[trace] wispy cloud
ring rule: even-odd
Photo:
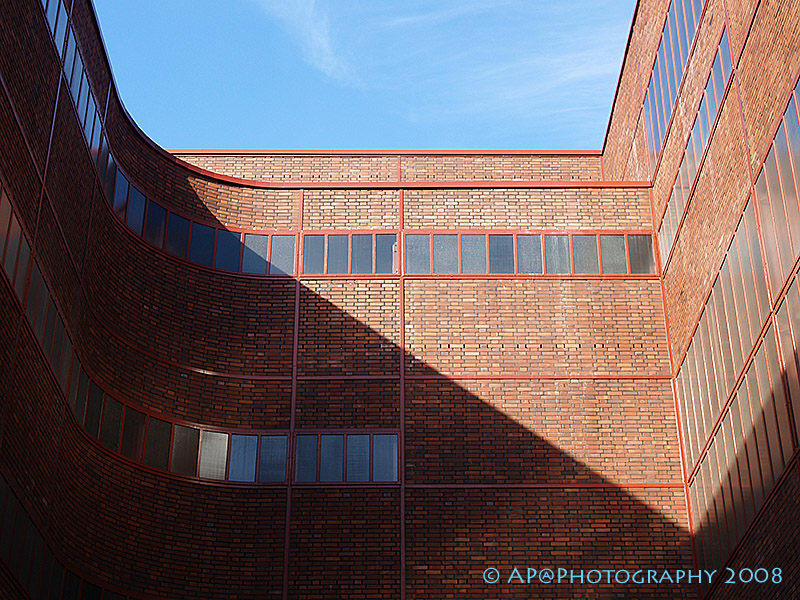
[[[512,4],[514,0],[475,0],[471,2],[461,2],[456,5],[442,7],[436,10],[423,12],[415,14],[409,14],[392,18],[387,21],[386,25],[393,27],[416,26],[432,25],[450,21],[459,18],[491,10],[493,11],[504,5]]]
[[[328,15],[316,0],[256,0],[270,16],[279,20],[291,36],[295,38],[302,49],[306,62],[332,79],[349,84],[357,84],[358,80],[352,68],[335,48]]]

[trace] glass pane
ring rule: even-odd
[[[486,239],[485,235],[466,234],[461,236],[461,249],[462,273],[474,273],[481,274],[487,272],[486,261]]]
[[[39,294],[44,292],[44,285],[41,273],[36,262],[34,260],[31,271],[31,279],[30,286],[26,303],[26,316],[33,327],[36,323]]]
[[[112,450],[117,451],[119,445],[121,425],[122,425],[123,405],[118,401],[110,396],[106,396],[105,407],[103,412],[100,442]]]
[[[47,9],[47,18],[49,26],[50,26],[51,32],[55,30],[58,11],[61,4],[61,0],[50,0]]]
[[[397,481],[397,436],[393,434],[377,434],[373,436],[373,481]]]
[[[737,252],[740,259],[740,266],[747,309],[751,338],[755,340],[761,328],[761,324],[758,315],[758,304],[756,298],[756,293],[754,284],[753,267],[750,258],[749,248],[747,243],[745,227],[744,221],[742,220],[737,230],[729,252]]]
[[[148,419],[146,442],[143,462],[147,465],[163,470],[167,470],[169,462],[169,452],[171,437],[171,424],[167,422],[151,417]]]
[[[622,274],[627,273],[627,259],[625,247],[624,235],[600,235],[600,243],[602,258],[603,273],[608,274]]]
[[[328,235],[327,263],[327,274],[348,274],[349,235]]]
[[[88,99],[88,103],[84,125],[84,134],[88,144],[90,142],[92,133],[92,127],[94,123],[94,117],[96,113],[96,107],[93,96],[90,92]]]
[[[114,196],[114,188],[116,177],[117,166],[113,156],[109,153],[107,169],[104,176],[104,190],[109,204]]]
[[[17,262],[16,274],[14,281],[16,294],[20,301],[24,301],[24,295],[27,282],[27,274],[30,257],[30,247],[26,238],[22,236],[20,244],[19,256]]]
[[[431,273],[430,256],[430,235],[423,235],[414,234],[405,236],[406,246],[406,273]]]
[[[343,475],[344,435],[322,435],[320,443],[320,482],[333,482],[342,481]]]
[[[4,190],[1,196],[0,194],[0,259],[2,259],[6,243],[7,235],[12,214],[12,207]]]
[[[128,199],[129,184],[127,178],[118,169],[116,177],[115,193],[113,205],[113,209],[115,212],[124,222],[125,218]]]
[[[490,273],[514,273],[513,235],[489,235]]]
[[[77,355],[75,353],[72,363],[70,377],[70,385],[68,393],[68,401],[74,414],[76,405],[76,401],[78,390],[78,382],[80,377],[81,365]]]
[[[517,235],[517,245],[518,267],[520,273],[540,274],[543,272],[541,244],[541,236],[537,235]]]
[[[599,264],[597,244],[597,237],[594,235],[573,235],[572,241],[573,245],[575,273],[588,274],[592,274],[599,273]]]
[[[99,434],[103,402],[103,391],[92,381],[90,381],[88,401],[87,404],[86,417],[84,425],[87,431],[92,437],[97,438]]]
[[[271,239],[270,274],[277,275],[290,275],[294,274],[295,248],[295,236],[291,235],[274,235]]]
[[[741,394],[736,394],[733,398],[729,414],[731,419],[731,423],[736,451],[736,459],[740,477],[741,490],[743,501],[745,522],[749,522],[755,512],[755,508],[753,502],[753,493],[750,478],[750,460],[748,457],[748,451],[743,433],[739,399]]]
[[[652,246],[652,237],[649,235],[628,235],[628,243],[630,255],[631,273],[637,274],[651,274],[655,272],[655,267]]]
[[[186,258],[189,244],[189,234],[190,224],[189,220],[170,212],[168,220],[167,237],[165,247],[166,251],[181,258]]]
[[[784,352],[798,360],[798,350],[800,350],[800,303],[797,292],[798,287],[796,278],[787,295],[786,301],[792,329],[793,345],[788,343],[785,347]],[[791,399],[797,436],[800,437],[800,393],[791,393]]]
[[[356,274],[365,274],[372,273],[372,235],[366,235],[361,234],[357,235],[353,235],[353,245],[352,268],[352,272]]]
[[[780,435],[775,407],[772,396],[765,355],[765,343],[762,344],[754,358],[753,364],[756,370],[761,410],[765,424],[773,473],[775,480],[779,477],[783,470],[784,463],[780,440]],[[767,332],[767,336],[773,335],[771,328]]]
[[[569,274],[571,271],[570,265],[569,244],[569,237],[566,235],[545,235],[545,250],[547,274]]]
[[[792,456],[792,438],[790,420],[781,374],[781,370],[776,341],[771,326],[765,334],[763,345],[769,370],[769,387],[776,416],[783,459],[781,464],[786,465]]]
[[[5,259],[3,265],[9,279],[13,281],[14,270],[15,270],[20,241],[22,237],[21,229],[16,216],[12,214],[10,226],[8,232],[8,239]]]
[[[67,15],[62,2],[58,2],[58,14],[54,34],[54,39],[56,46],[58,56],[61,57],[68,25]]]
[[[256,471],[256,458],[258,442],[258,436],[250,435],[232,435],[231,439],[230,462],[228,479],[232,481],[251,482],[255,481]]]
[[[154,245],[160,248],[163,246],[164,238],[166,227],[166,210],[154,202],[150,201],[148,205],[144,235],[145,240]]]
[[[228,445],[228,434],[216,432],[202,431],[202,443],[200,447],[199,476],[205,478],[221,480],[225,479]]]
[[[754,277],[755,290],[759,308],[759,322],[763,323],[769,311],[769,304],[767,296],[765,273],[758,236],[754,208],[753,198],[749,199],[744,212],[744,218],[746,226],[746,232]]]
[[[325,239],[323,235],[304,235],[303,258],[303,272],[306,274],[322,274],[324,271],[324,247]]]
[[[749,400],[750,417],[752,421],[752,427],[756,440],[758,460],[758,470],[761,476],[761,481],[763,485],[762,491],[765,497],[772,488],[773,480],[769,450],[769,441],[767,437],[767,427],[766,416],[761,405],[756,374],[755,363],[751,363],[746,376],[746,384]],[[758,505],[762,503],[763,497],[758,499]]]
[[[176,473],[189,476],[195,476],[197,473],[197,462],[200,431],[197,429],[176,425],[174,429],[174,436],[172,446],[172,457],[170,470]]]
[[[80,425],[83,425],[86,411],[86,407],[88,400],[88,394],[90,383],[89,377],[81,367],[75,405],[75,418]]]
[[[259,462],[259,482],[284,482],[286,474],[286,461],[287,437],[283,436],[274,435],[261,437],[261,446]]]
[[[197,223],[192,223],[191,230],[191,238],[189,256],[189,260],[195,263],[207,266],[212,266],[215,235],[215,228]]]
[[[793,98],[789,103],[784,118],[785,118],[786,130],[791,158],[797,185],[800,185],[800,126],[798,123],[798,116],[796,110],[796,105]]]
[[[457,235],[433,235],[434,257],[434,273],[458,273],[458,260]]]
[[[140,461],[144,445],[144,441],[146,418],[144,414],[128,406],[125,409],[125,416],[120,449],[120,453],[124,456],[136,461]]]
[[[317,435],[297,435],[296,460],[296,473],[295,478],[297,482],[312,482],[316,481],[317,471]]]
[[[397,236],[394,234],[376,234],[376,273],[396,273],[396,246]]]
[[[224,270],[238,272],[239,268],[241,249],[241,233],[219,229],[217,233],[217,244],[215,262],[215,267]]]
[[[245,234],[244,239],[244,253],[242,261],[242,273],[267,274],[268,235]]]
[[[775,138],[775,152],[783,197],[783,203],[791,239],[791,256],[795,258],[800,250],[800,211],[798,207],[798,200],[795,188],[788,146],[783,124],[781,124]],[[792,109],[791,102],[788,108]]]
[[[356,482],[364,482],[369,480],[369,435],[347,435],[347,481]]]
[[[93,163],[96,164],[100,153],[100,141],[102,130],[102,125],[99,112],[95,114],[95,123],[90,145],[91,154]],[[119,174],[119,169],[117,171]]]
[[[100,151],[97,158],[97,167],[101,182],[105,180],[107,165],[109,157],[109,149],[107,139],[105,135],[101,135]]]
[[[143,230],[145,206],[146,202],[145,197],[136,187],[131,185],[129,189],[128,205],[127,210],[127,218],[126,222],[129,228],[133,230],[137,235],[141,235]]]
[[[778,179],[777,164],[773,146],[768,155],[764,167],[768,189],[774,229],[780,261],[779,279],[774,284],[775,291],[780,289],[783,279],[788,272],[792,262],[792,256],[787,219],[782,200]]]

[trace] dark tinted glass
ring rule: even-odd
[[[228,434],[215,432],[204,431],[202,437],[202,444],[200,448],[199,475],[201,477],[220,480],[225,478],[225,474],[228,446]]]
[[[383,434],[377,434],[373,436],[373,481],[397,481],[397,436],[393,434],[389,435]]]
[[[322,435],[320,445],[320,481],[325,482],[331,482],[342,481],[343,477],[343,467],[344,435]]]
[[[166,251],[181,258],[186,258],[188,253],[190,224],[189,220],[170,212],[168,220],[167,236],[165,246]]]
[[[80,373],[78,387],[76,395],[75,408],[75,418],[79,424],[83,425],[85,417],[90,381],[88,376],[85,371],[81,368]]]
[[[17,512],[22,510],[16,497],[12,492],[8,492],[5,506],[5,512],[3,516],[2,529],[0,533],[0,558],[8,562],[10,558],[14,534],[15,526],[17,519]]]
[[[276,235],[271,237],[270,269],[269,274],[290,275],[294,273],[295,247],[295,236],[282,236]]]
[[[372,235],[353,235],[352,273],[363,274],[372,273]]]
[[[219,229],[217,233],[217,245],[215,263],[216,268],[231,271],[239,271],[241,247],[241,234],[237,232],[233,232]]]
[[[267,263],[268,243],[269,239],[267,235],[245,234],[244,243],[244,253],[242,263],[242,272],[256,274],[267,274]]]
[[[103,413],[100,441],[109,448],[115,451],[119,448],[120,432],[122,423],[123,405],[112,397],[106,395],[105,407]]]
[[[628,235],[628,242],[630,257],[631,273],[644,274],[651,274],[655,272],[654,260],[652,246],[652,239],[650,235]]]
[[[88,582],[84,581],[81,589],[81,593],[80,600],[100,600],[102,593],[102,589],[95,585]],[[107,600],[107,594],[106,597]]]
[[[31,279],[29,292],[26,302],[27,306],[26,311],[26,315],[32,326],[36,324],[36,310],[38,303],[39,294],[44,293],[43,288],[44,286],[40,271],[35,261],[34,262],[31,271]]]
[[[95,121],[96,107],[93,96],[90,94],[88,99],[88,103],[86,115],[86,119],[84,125],[84,134],[88,144],[90,143],[92,134],[92,129]],[[109,201],[111,198],[109,196]]]
[[[27,274],[30,257],[30,247],[26,238],[22,237],[20,244],[19,256],[17,261],[17,265],[15,279],[15,291],[21,302],[24,301],[24,295],[27,282]]]
[[[624,235],[600,235],[600,242],[602,258],[603,273],[610,274],[618,274],[627,273],[627,258],[625,248]]]
[[[160,248],[163,244],[166,227],[166,210],[154,202],[150,201],[148,205],[144,234],[144,238],[152,244]]]
[[[317,435],[297,435],[296,460],[296,473],[295,478],[297,482],[311,482],[316,481],[317,441]]]
[[[97,438],[100,430],[100,422],[103,404],[103,392],[94,382],[90,381],[88,401],[87,406],[85,423],[84,425],[87,432],[93,437]]]
[[[369,435],[347,435],[347,460],[346,475],[347,481],[356,482],[364,482],[369,480]]]
[[[406,273],[431,273],[430,258],[430,235],[425,235],[414,234],[405,236],[406,246]]]
[[[116,177],[117,166],[113,156],[109,153],[107,169],[105,173],[104,184],[104,190],[109,203],[114,196],[114,189]]]
[[[199,430],[179,425],[176,425],[175,428],[172,447],[172,457],[170,471],[184,475],[193,476],[197,474],[197,463],[199,439]]]
[[[75,354],[72,361],[70,376],[70,381],[68,393],[68,402],[74,414],[79,380],[81,367],[77,354]]]
[[[258,437],[253,435],[231,435],[230,462],[228,479],[232,481],[251,482],[255,481],[256,469],[256,458],[258,441]]]
[[[171,437],[171,427],[170,423],[151,417],[148,419],[144,458],[143,462],[147,465],[163,470],[167,470],[169,462],[169,453]]]
[[[548,274],[569,274],[571,271],[570,265],[569,238],[567,235],[545,235],[545,242],[546,270]]]
[[[513,235],[489,235],[489,242],[490,268],[490,273],[514,273]]]
[[[61,317],[54,310],[55,319],[53,341],[52,345],[48,350],[48,358],[53,369],[53,370],[57,372],[57,364],[60,359],[64,336],[64,326]]]
[[[100,150],[97,159],[97,165],[98,171],[101,181],[104,181],[108,161],[109,155],[109,149],[107,139],[105,135],[101,135]]]
[[[51,297],[48,297],[48,306],[42,345],[44,351],[49,356],[51,350],[57,315],[57,311],[55,306]]]
[[[59,58],[62,56],[68,21],[66,11],[62,2],[58,2],[58,15],[54,33],[54,38]]]
[[[191,230],[191,237],[189,255],[189,260],[195,263],[207,266],[212,266],[215,235],[215,228],[197,223],[192,223]]]
[[[287,440],[287,436],[263,436],[261,439],[261,446],[259,458],[259,482],[284,482],[286,474],[286,462]]]
[[[42,577],[42,564],[44,548],[44,541],[37,529],[32,527],[33,539],[33,545],[31,551],[30,565],[31,566],[26,583],[26,588],[33,597],[37,599]]]
[[[588,274],[592,274],[599,273],[599,265],[597,245],[597,238],[593,235],[573,235],[573,245],[575,273]]]
[[[539,274],[543,272],[542,267],[541,236],[537,235],[517,235],[518,268],[520,273],[526,273]]]
[[[303,247],[303,272],[307,274],[320,274],[324,272],[324,244],[325,240],[323,235],[305,235]]]
[[[139,235],[141,235],[143,230],[145,208],[146,200],[142,193],[134,186],[129,186],[128,206],[126,218],[126,222],[129,228]]]
[[[125,218],[128,199],[129,182],[119,169],[116,176],[115,195],[114,194],[113,210],[124,222]]]
[[[348,273],[348,262],[349,236],[345,235],[328,235],[327,266],[327,273],[332,274],[341,274]]]
[[[458,273],[458,235],[433,235],[434,257],[434,273]]]
[[[485,235],[466,234],[461,236],[461,249],[462,273],[474,273],[481,274],[487,272],[486,257],[486,239]]]
[[[64,566],[56,559],[54,558],[52,575],[50,585],[50,600],[57,600],[61,599],[61,595],[64,576]]]
[[[2,195],[0,195],[0,258],[2,258],[5,247],[9,225],[12,214],[12,208],[5,192],[3,191]]]
[[[395,247],[397,238],[395,234],[378,234],[376,237],[376,273],[392,273],[396,272],[395,263],[395,255],[396,251]]]
[[[14,272],[19,248],[20,240],[22,236],[19,223],[15,215],[11,215],[11,223],[8,232],[8,239],[5,259],[3,265],[9,279],[13,281]]]
[[[68,569],[65,573],[62,600],[78,600],[81,581],[79,577],[70,571]]]
[[[144,414],[129,407],[126,407],[122,437],[120,449],[120,453],[129,458],[137,461],[141,460],[144,443],[145,428],[146,418]]]

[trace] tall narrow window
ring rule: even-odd
[[[600,244],[602,256],[602,261],[603,273],[608,274],[622,274],[627,273],[627,256],[626,256],[624,235],[600,235]]]
[[[373,481],[397,481],[397,436],[393,434],[377,434],[373,436]]]
[[[335,482],[342,481],[343,477],[343,467],[344,435],[320,435],[320,482]]]
[[[169,463],[169,454],[172,428],[170,423],[151,417],[148,420],[143,464],[163,470],[167,470]]]
[[[324,271],[324,249],[325,237],[322,235],[305,235],[303,247],[303,272],[306,274],[322,274]]]
[[[217,241],[215,261],[215,267],[219,269],[236,272],[239,271],[239,266],[241,250],[241,233],[219,229],[217,232]]]
[[[327,273],[332,274],[348,274],[349,235],[328,235],[327,268]]]
[[[199,471],[199,476],[205,478],[223,480],[225,476],[228,446],[228,434],[216,432],[202,431],[202,442],[200,446]]]
[[[545,251],[547,271],[548,274],[569,274],[571,271],[570,263],[569,240],[569,236],[565,235],[545,235]]]
[[[573,246],[575,273],[586,274],[596,274],[600,272],[598,255],[597,238],[595,235],[573,235],[572,241]]]
[[[434,257],[434,273],[440,273],[445,274],[458,272],[458,247],[457,249],[458,235],[433,235]]]
[[[181,258],[186,258],[188,253],[190,224],[189,220],[170,212],[168,221],[167,234],[165,249],[172,254]]]
[[[353,236],[352,265],[352,273],[357,274],[365,274],[372,273],[373,269],[373,256],[372,235],[357,234]]]
[[[513,235],[489,235],[490,273],[514,273]]]
[[[461,249],[462,273],[471,273],[482,274],[487,272],[486,241],[486,236],[482,234],[478,235],[474,234],[464,234],[461,238]]]
[[[290,275],[294,273],[295,235],[274,235],[271,239],[271,249],[269,273],[275,275]]]
[[[406,272],[411,274],[430,273],[431,269],[430,260],[430,235],[410,234],[405,236],[406,246]]]
[[[230,462],[228,479],[232,481],[249,482],[255,481],[256,471],[256,460],[258,437],[253,435],[237,435],[233,434],[231,438]]]
[[[297,482],[311,482],[316,481],[317,473],[317,435],[298,435],[296,439],[296,473],[295,478]]]
[[[244,253],[242,263],[242,272],[256,274],[267,274],[267,264],[268,236],[264,235],[250,234],[245,234],[244,243]]]
[[[141,235],[143,230],[146,200],[142,193],[134,186],[129,186],[129,192],[126,219],[127,226],[134,231],[137,235]]]
[[[396,234],[376,234],[376,273],[381,274],[396,273],[396,260],[397,238]]]
[[[347,465],[346,469],[348,482],[365,482],[369,480],[369,455],[370,435],[347,435]]]
[[[146,418],[144,414],[127,406],[125,409],[125,416],[120,449],[120,453],[129,458],[136,461],[141,460],[142,452],[144,445],[145,426]]]
[[[166,227],[166,210],[162,207],[154,202],[150,201],[148,205],[144,237],[148,242],[159,248],[163,246]]]
[[[200,430],[179,425],[175,425],[172,447],[171,471],[182,475],[193,476],[197,476],[197,462]]]
[[[287,436],[279,435],[261,436],[261,445],[259,459],[259,482],[285,482],[286,475]]]
[[[192,223],[191,230],[191,240],[189,252],[189,260],[195,263],[207,266],[212,266],[215,236],[215,228],[197,223]]]
[[[651,274],[655,272],[655,266],[652,248],[652,237],[649,235],[628,235],[628,242],[630,257],[631,273],[642,274]]]

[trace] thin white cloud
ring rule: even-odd
[[[332,79],[349,84],[356,84],[357,80],[351,67],[335,49],[328,16],[316,0],[256,0],[271,17],[280,20],[291,36],[295,38],[303,51],[306,62]]]
[[[391,27],[398,27],[436,24],[453,20],[461,17],[478,13],[490,10],[496,10],[501,6],[513,3],[513,0],[506,1],[494,0],[479,0],[471,2],[462,2],[456,5],[422,13],[403,16],[390,19],[385,24]]]

